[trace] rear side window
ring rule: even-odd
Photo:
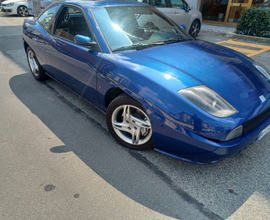
[[[55,5],[57,6],[52,7],[43,13],[38,19],[38,21],[43,28],[48,31],[52,31],[50,30],[51,26],[51,20],[54,14],[57,10],[59,6],[60,5]]]

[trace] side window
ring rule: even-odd
[[[42,27],[48,31],[50,31],[50,29],[51,25],[50,27],[51,20],[53,16],[57,9],[58,9],[59,5],[57,5],[55,6],[50,8],[41,15],[38,19],[38,21]]]
[[[152,6],[159,7],[166,7],[166,1],[164,0],[153,0],[153,4],[155,4]]]
[[[87,36],[91,38],[92,38],[92,36],[84,17],[82,11],[79,9],[71,7],[64,7],[59,16],[56,23],[55,31],[55,35],[57,35],[61,37],[74,42],[75,41],[75,37],[77,34]]]
[[[173,8],[177,8],[184,9],[184,2],[181,0],[171,0],[171,3]]]

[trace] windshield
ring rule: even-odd
[[[155,46],[183,41],[191,39],[183,30],[165,17],[161,13],[149,6],[110,6],[108,7],[101,7],[92,9],[95,18],[106,41],[112,52],[128,50],[140,50]]]

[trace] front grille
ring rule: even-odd
[[[12,9],[2,9],[2,12],[12,12]]]
[[[268,108],[268,109],[254,118],[249,121],[245,122],[243,125],[243,134],[247,133],[248,132],[258,125],[265,119],[270,115],[270,108]]]

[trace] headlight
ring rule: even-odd
[[[12,3],[9,3],[5,5],[9,7],[14,5],[13,1]]]
[[[255,61],[254,60],[253,64],[267,79],[270,80],[270,74],[269,76],[270,72],[268,69],[266,69],[268,68],[263,65]]]
[[[234,107],[219,95],[215,92],[209,88],[203,85],[199,85],[201,86],[196,86],[184,89],[178,91],[178,93],[187,99],[191,102],[207,112],[215,116],[220,117],[227,117],[234,114],[238,112]]]

